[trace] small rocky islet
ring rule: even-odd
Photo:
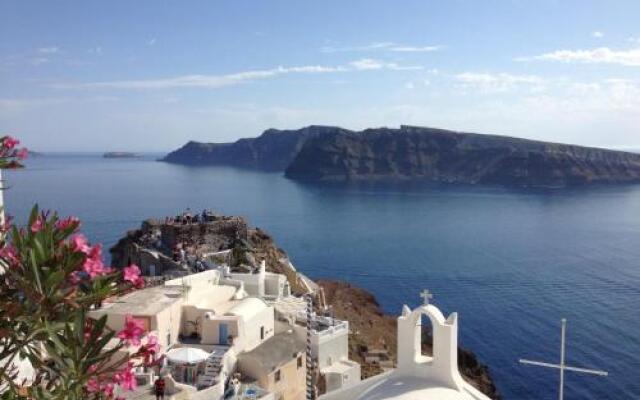
[[[471,133],[422,127],[404,126],[397,128],[375,128],[357,131],[328,126],[310,126],[297,130],[285,130],[269,129],[256,138],[244,138],[232,143],[204,143],[191,141],[179,149],[166,155],[161,161],[189,165],[221,165],[284,173],[287,178],[300,181],[315,182],[381,180],[421,180],[442,183],[497,185],[511,187],[563,188],[590,185],[640,183],[640,154],[597,148],[537,141],[504,136]]]
[[[277,245],[271,236],[259,228],[250,226],[244,218],[236,216],[225,216],[207,212],[197,219],[188,223],[177,223],[172,217],[163,220],[149,219],[141,224],[140,228],[129,231],[110,250],[113,266],[123,268],[132,263],[139,265],[149,284],[159,283],[167,279],[184,276],[206,267],[196,262],[186,268],[175,261],[180,255],[176,253],[176,244],[186,252],[186,257],[196,260],[195,254],[228,251],[226,260],[233,271],[246,272],[256,268],[261,261],[265,261],[267,271],[285,275],[293,294],[301,295],[308,292],[309,286],[317,289],[322,295],[321,303],[330,304],[335,317],[349,321],[351,332],[349,339],[349,358],[360,363],[363,379],[383,372],[385,365],[392,368],[396,359],[396,316],[385,314],[373,294],[343,281],[327,280],[312,281],[293,266],[286,252]],[[459,348],[459,369],[465,379],[492,399],[501,399],[487,366],[481,363],[471,351]],[[378,362],[367,362],[366,358],[375,353]],[[423,343],[423,351],[430,352],[430,343]]]

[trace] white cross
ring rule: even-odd
[[[559,396],[559,400],[563,400],[564,390],[564,370],[603,376],[608,376],[608,372],[568,366],[565,363],[565,347],[566,325],[566,319],[561,319],[561,345],[560,364],[556,364],[534,361],[524,359],[520,359],[519,362],[523,364],[559,369],[560,371]]]
[[[429,305],[429,301],[434,297],[432,293],[425,289],[420,293],[420,297],[423,298],[425,307],[426,306]]]

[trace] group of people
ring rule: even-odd
[[[197,224],[203,222],[211,222],[216,218],[216,214],[209,210],[205,209],[200,213],[193,213],[189,207],[181,214],[177,215],[174,217],[167,217],[164,223],[171,224],[180,224],[184,225],[193,224]]]
[[[184,266],[192,268],[196,272],[201,272],[206,270],[207,266],[205,261],[200,254],[196,253],[194,256],[192,251],[189,251],[189,248],[186,243],[182,242],[174,246],[173,253],[173,260],[178,263]]]

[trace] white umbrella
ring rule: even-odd
[[[205,351],[198,348],[184,347],[173,349],[167,352],[167,357],[169,361],[173,363],[186,364],[194,364],[205,360],[209,357],[209,353]]]

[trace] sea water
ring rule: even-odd
[[[541,191],[414,184],[307,185],[288,180],[279,173],[265,173],[220,167],[187,167],[156,162],[156,154],[137,159],[104,159],[98,154],[59,154],[32,158],[25,170],[6,172],[6,201],[8,212],[23,222],[32,204],[82,218],[84,234],[108,247],[146,218],[174,215],[189,207],[196,212],[206,207],[220,213],[246,216],[252,225],[262,227],[287,251],[296,267],[313,278],[346,280],[373,292],[387,313],[398,314],[404,302],[414,307],[420,303],[419,291],[426,288],[435,293],[434,302],[446,313],[459,312],[460,344],[472,350],[489,369],[504,399],[557,399],[558,370],[519,365],[519,357],[559,363],[561,318],[568,318],[567,361],[570,365],[607,370],[608,378],[567,372],[565,399],[640,399],[640,186],[615,186],[584,189]]]

